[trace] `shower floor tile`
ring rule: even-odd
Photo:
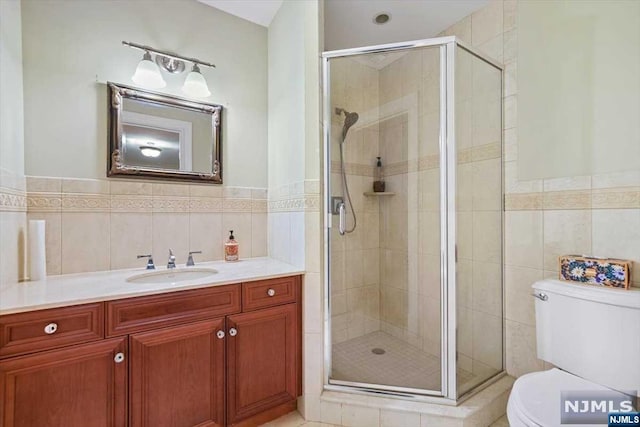
[[[404,341],[383,332],[378,331],[337,344],[333,346],[332,379],[356,382],[432,390],[441,390],[440,359],[410,345]],[[465,383],[472,378],[472,373],[458,369],[458,383]],[[385,354],[375,354],[372,349],[383,349]]]

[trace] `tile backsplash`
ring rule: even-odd
[[[153,254],[156,266],[164,266],[171,247],[179,264],[185,263],[189,251],[201,250],[203,254],[194,256],[196,261],[223,260],[223,244],[229,230],[233,230],[240,244],[240,257],[267,256],[267,189],[261,188],[227,187],[206,185],[166,183],[140,181],[74,179],[27,176],[27,216],[29,220],[46,220],[47,274],[52,275],[140,267],[144,267],[145,261],[136,259],[137,254]]]

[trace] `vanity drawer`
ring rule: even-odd
[[[300,276],[292,276],[287,277],[251,282],[242,283],[242,305],[243,311],[249,311],[282,304],[296,302],[300,293]]]
[[[90,304],[20,313],[0,316],[0,358],[16,355],[29,353],[98,340],[104,338],[104,310],[103,303]]]
[[[159,328],[214,318],[241,312],[240,284],[221,286],[194,290],[175,292],[167,294],[139,297],[116,301],[106,302],[107,329],[106,333],[108,337],[134,333]]]

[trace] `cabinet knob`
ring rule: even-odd
[[[123,362],[125,358],[124,353],[120,352],[116,354],[114,358],[115,363],[119,363]]]
[[[268,289],[267,294],[270,298],[271,297],[275,296],[276,292],[274,289],[270,288],[271,289]]]
[[[237,333],[238,333],[236,328],[231,328],[229,331],[229,335],[232,336],[232,337],[237,335]]]
[[[44,329],[44,331],[45,333],[50,335],[55,333],[57,331],[58,327],[59,326],[55,323],[51,323],[47,325],[46,325]]]
[[[221,330],[218,330],[216,334],[218,339],[223,339],[225,336],[225,332]]]

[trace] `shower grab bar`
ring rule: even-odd
[[[346,211],[345,204],[341,202],[338,208],[339,214],[339,233],[340,235],[344,235],[346,231]]]

